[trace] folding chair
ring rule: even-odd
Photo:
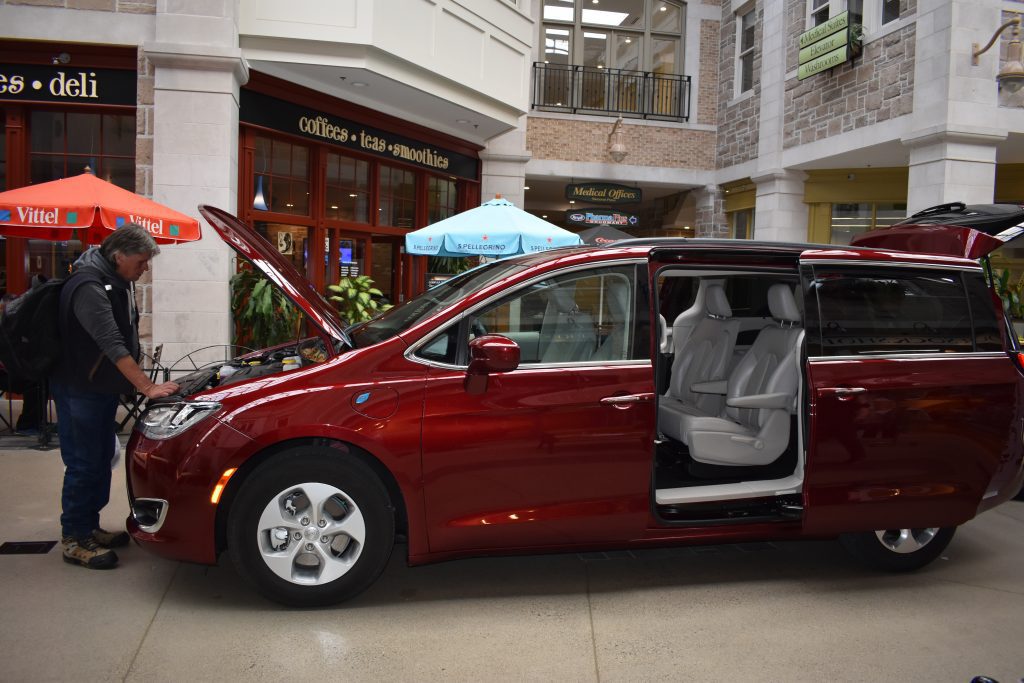
[[[126,409],[126,415],[118,424],[118,432],[123,431],[129,422],[141,416],[146,398],[143,393],[137,393],[130,397],[123,397],[120,405]],[[154,382],[161,382],[163,369],[161,362],[163,344],[155,346],[152,356],[142,353],[140,357],[140,367],[147,372],[150,380]],[[150,364],[146,369],[146,362]]]

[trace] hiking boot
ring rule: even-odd
[[[128,533],[123,531],[113,532],[107,531],[101,528],[92,531],[92,537],[96,543],[104,548],[114,548],[126,546],[129,543],[130,537]]]
[[[80,565],[92,569],[109,569],[115,567],[118,561],[118,557],[114,551],[100,546],[92,536],[77,539],[70,536],[62,537],[63,559],[67,563]]]

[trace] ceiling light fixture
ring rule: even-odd
[[[364,82],[358,81],[354,81],[350,84],[354,87],[366,87],[368,84]]]

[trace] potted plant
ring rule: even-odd
[[[253,348],[266,348],[296,338],[301,318],[298,311],[281,290],[274,286],[262,275],[251,269],[243,269],[230,279],[231,293],[231,306],[235,321],[235,344]]]
[[[1011,320],[1015,331],[1018,336],[1024,338],[1024,273],[1020,277],[1014,278],[1008,268],[1003,268],[995,278],[995,288],[997,293],[1002,301],[1004,309]]]
[[[376,288],[372,279],[365,275],[351,277],[342,277],[336,285],[329,285],[328,289],[332,294],[329,298],[350,325],[369,320],[378,314],[391,308],[390,304],[384,303],[382,299],[383,295],[382,291]]]

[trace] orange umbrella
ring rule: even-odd
[[[98,244],[110,232],[132,221],[147,228],[158,243],[167,244],[201,239],[201,230],[197,220],[98,178],[89,173],[29,186],[0,193],[0,235],[59,241],[78,239],[87,244]]]

